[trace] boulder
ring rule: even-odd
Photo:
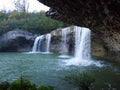
[[[10,31],[1,35],[0,38],[1,38],[0,41],[0,51],[3,52],[22,52],[31,51],[34,41],[34,40],[36,36],[37,35],[35,35],[31,33],[20,30],[12,30],[14,31]]]

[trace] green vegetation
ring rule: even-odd
[[[54,90],[54,87],[52,86],[42,86],[37,89],[39,90]]]
[[[50,31],[58,28],[62,28],[67,26],[67,24],[51,19],[45,16],[45,12],[43,11],[34,13],[24,12],[20,12],[14,11],[6,13],[6,12],[1,11],[0,14],[0,33],[6,32],[11,30],[20,29],[28,31],[34,33],[42,34],[50,32]]]
[[[7,89],[10,85],[10,83],[8,82],[4,82],[0,83],[0,90],[7,90]]]
[[[52,86],[42,86],[37,88],[34,83],[33,85],[29,80],[24,79],[21,77],[20,79],[16,80],[10,84],[9,82],[4,82],[0,83],[0,90],[54,90],[54,87]]]
[[[7,90],[36,90],[36,88],[34,84],[31,84],[29,80],[26,80],[21,77],[21,78],[17,80],[12,83],[11,84],[8,88]]]
[[[79,89],[79,90],[83,89],[81,90],[92,90],[92,85],[95,81],[95,79],[94,78],[90,76],[85,73],[82,73],[82,74],[79,72],[72,74],[69,76],[65,76],[64,80],[70,83],[71,84],[72,84],[78,87]]]

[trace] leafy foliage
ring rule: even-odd
[[[28,80],[26,80],[21,77],[21,78],[17,80],[12,83],[11,84],[7,90],[37,90],[35,85],[30,83],[30,81]]]
[[[52,30],[59,28],[66,27],[67,25],[67,24],[51,19],[45,16],[45,12],[43,11],[35,13],[21,12],[13,11],[8,13],[0,12],[0,32],[5,32],[16,29],[20,29],[28,31],[34,33],[42,34],[50,32]]]
[[[10,85],[10,83],[5,81],[5,82],[0,83],[0,90],[7,90],[7,89]]]
[[[21,77],[20,79],[16,80],[10,84],[9,82],[4,82],[0,83],[0,90],[54,90],[54,87],[52,86],[40,86],[38,89],[35,84],[33,84],[28,80],[24,79]]]
[[[85,73],[83,73],[81,74],[80,72],[76,72],[78,73],[72,74],[69,76],[65,76],[64,80],[69,82],[69,83],[74,85],[80,88],[79,89],[83,88],[81,89],[83,90],[90,90],[90,88],[92,84],[93,82],[94,84],[95,79],[94,78],[90,76]]]

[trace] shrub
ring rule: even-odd
[[[0,90],[7,90],[7,89],[10,85],[10,83],[5,81],[5,82],[0,83]]]
[[[21,78],[17,80],[12,83],[11,84],[9,88],[6,90],[37,90],[35,85],[30,83],[30,81],[28,80],[26,80],[21,77]]]
[[[54,90],[54,87],[52,86],[42,86],[37,89],[39,90]]]
[[[95,79],[94,78],[90,76],[85,73],[82,73],[82,74],[78,72],[79,73],[72,74],[69,76],[65,76],[64,80],[69,82],[69,83],[74,85],[78,87],[79,89],[80,90],[82,87],[82,90],[92,90],[90,88],[92,87],[92,83],[94,83]]]
[[[54,90],[54,87],[52,86],[42,86],[38,88],[34,85],[36,84],[30,84],[32,83],[28,80],[24,79],[21,77],[20,79],[16,80],[10,84],[9,82],[4,82],[0,83],[0,90]]]

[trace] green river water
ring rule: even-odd
[[[31,53],[0,53],[0,82],[7,81],[11,82],[21,77],[21,76],[25,78],[30,80],[31,82],[36,84],[37,86],[44,85],[51,85],[55,87],[55,90],[74,90],[76,87],[63,80],[63,78],[67,75],[74,73],[79,70],[80,73],[85,72],[93,76],[96,80],[94,84],[94,86],[96,89],[97,90],[106,90],[105,87],[112,88],[107,90],[120,90],[120,67],[119,65],[101,60],[100,61],[96,60],[93,62],[99,62],[100,65],[98,66],[92,64],[88,66],[74,65],[66,65],[66,62],[69,62],[69,59],[61,59],[57,57],[60,55],[56,54],[49,54]]]

